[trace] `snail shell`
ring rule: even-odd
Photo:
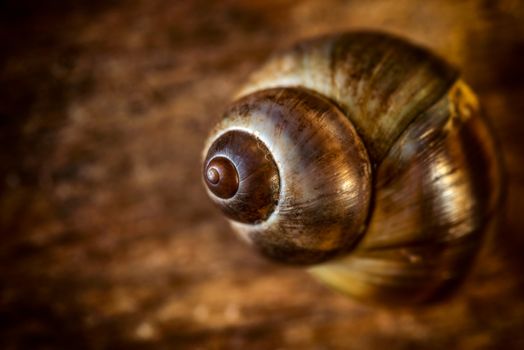
[[[321,37],[300,43],[270,59],[250,80],[227,110],[207,141],[204,154],[203,175],[209,196],[228,218],[237,233],[264,255],[281,262],[308,265],[312,274],[330,286],[355,297],[377,302],[404,303],[424,302],[442,296],[462,279],[479,248],[485,228],[496,211],[501,189],[501,176],[495,146],[489,130],[480,114],[477,98],[450,65],[426,50],[396,37],[374,32],[354,32]]]

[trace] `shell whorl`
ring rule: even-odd
[[[279,261],[298,264],[309,264],[323,261],[351,247],[363,232],[368,214],[371,190],[371,167],[364,147],[352,125],[339,109],[326,99],[313,92],[298,88],[282,88],[258,91],[235,102],[215,129],[209,143],[205,164],[215,157],[225,155],[216,151],[216,145],[225,143],[231,135],[244,134],[246,139],[257,140],[268,150],[266,157],[271,157],[275,165],[278,188],[274,207],[269,215],[250,221],[238,219],[246,213],[242,206],[254,204],[237,196],[227,199],[217,198],[208,186],[208,192],[215,203],[232,219],[235,229],[263,253]],[[237,154],[230,158],[242,174],[247,159],[253,158],[254,154],[236,147],[228,147],[228,152]],[[244,185],[242,177],[250,178],[248,173],[241,176],[239,194],[260,189],[267,186],[263,179]],[[263,151],[259,156],[265,157]]]
[[[274,210],[278,200],[280,181],[277,167],[270,152],[258,138],[251,133],[239,130],[231,130],[225,132],[210,145],[204,164],[204,179],[213,199],[219,206],[227,217],[238,222],[253,224],[266,220]]]
[[[259,211],[257,220],[243,220],[234,217],[236,208],[208,191],[211,197],[231,219],[235,230],[264,254],[278,261],[303,264],[318,264],[309,270],[327,284],[348,294],[377,302],[413,303],[433,299],[455,286],[463,277],[478,250],[483,233],[497,207],[501,190],[501,175],[495,146],[489,130],[480,114],[478,101],[471,91],[459,78],[455,69],[428,51],[396,37],[373,32],[353,32],[321,37],[301,43],[275,56],[251,77],[208,140],[206,150],[231,133],[244,133],[263,145],[265,157],[272,165],[270,186],[273,202]],[[205,169],[215,155],[206,151]]]

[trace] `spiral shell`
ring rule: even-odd
[[[228,156],[241,174],[239,192],[231,198],[211,197],[224,213],[232,219],[235,230],[265,254],[279,261],[300,264],[308,264],[323,261],[350,247],[362,235],[367,217],[371,190],[371,167],[364,146],[348,119],[326,99],[306,90],[295,88],[261,90],[239,100],[226,112],[227,117],[219,123],[210,139],[204,169],[209,169],[209,163],[218,156]],[[267,160],[275,166],[273,174],[256,181],[251,181],[257,174],[254,169],[246,166],[247,161],[256,162]],[[216,144],[223,143],[233,135],[245,135],[244,145],[239,144],[228,148],[229,155],[215,151]],[[272,203],[255,199],[255,193],[263,188],[273,188],[276,202]],[[247,143],[257,143],[266,150],[256,156],[251,152],[246,152]],[[251,207],[249,211],[260,214],[245,221],[247,206]],[[267,204],[274,204],[270,211],[266,210]],[[271,178],[272,186],[264,182]]]
[[[451,66],[426,50],[398,38],[380,33],[356,32],[321,37],[301,43],[275,56],[258,71],[241,91],[207,141],[204,159],[204,176],[210,197],[230,219],[235,231],[264,254],[278,261],[302,264],[317,264],[309,269],[318,278],[334,288],[357,297],[378,302],[410,303],[431,300],[443,295],[461,281],[477,252],[485,229],[496,210],[501,190],[500,168],[493,139],[480,113],[477,99]],[[211,165],[225,158],[238,173],[238,189],[229,197],[217,195],[209,181],[218,179]],[[225,188],[232,178],[224,176],[222,184]]]

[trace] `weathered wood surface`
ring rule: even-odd
[[[141,348],[324,349],[337,348],[368,349],[476,349],[524,349],[524,191],[524,3],[517,1],[334,1],[141,1],[130,1],[34,2],[7,1],[0,5],[2,49],[0,123],[0,347],[4,349],[31,348]],[[507,167],[509,189],[506,207],[502,209],[499,231],[494,235],[462,289],[449,301],[421,309],[389,310],[360,304],[323,287],[302,270],[273,265],[254,254],[237,240],[205,196],[200,178],[200,154],[205,136],[245,77],[273,51],[306,36],[353,28],[374,28],[400,34],[437,51],[457,65],[478,94],[499,139]]]

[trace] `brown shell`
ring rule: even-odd
[[[337,251],[346,254],[309,269],[313,274],[329,285],[350,295],[377,302],[408,303],[421,302],[438,298],[461,281],[479,248],[485,229],[496,210],[500,195],[500,169],[492,137],[480,114],[478,101],[466,85],[459,79],[455,69],[426,50],[401,39],[380,33],[356,32],[322,37],[304,42],[275,56],[255,74],[239,94],[240,99],[257,99],[265,91],[286,91],[292,88],[316,93],[332,102],[333,109],[340,110],[355,128],[359,136],[348,133],[346,137],[362,140],[372,165],[368,180],[358,176],[355,181],[373,183],[370,202],[362,207],[365,226],[359,231],[357,238],[364,232],[363,238]],[[282,228],[293,215],[289,214],[278,226],[267,225],[257,227],[258,240],[249,235],[251,242],[263,247],[268,236],[273,246],[286,247],[282,240],[288,233]],[[344,239],[330,240],[324,236],[325,227],[308,226],[315,213],[311,212],[304,225],[318,232],[308,234],[319,238],[308,243],[309,252],[329,244],[331,252],[336,244]],[[272,129],[253,129],[255,133],[268,142],[279,139]],[[300,169],[302,163],[295,158],[290,165],[274,158],[280,171],[282,164]],[[284,118],[288,123],[300,123],[290,118],[303,118],[295,113]],[[325,146],[326,153],[314,157],[331,157],[335,151]],[[241,235],[248,229],[233,222],[233,226]],[[225,121],[230,127],[238,121],[227,114]],[[336,173],[336,168],[323,167],[324,174]],[[307,139],[297,138],[295,143],[307,145]],[[301,211],[298,207],[286,207],[286,212]],[[292,97],[288,103],[293,106],[300,102]],[[355,231],[347,230],[346,235],[355,238]],[[300,259],[301,251],[295,251],[293,259]],[[266,117],[249,115],[247,119],[262,119]],[[317,203],[327,199],[318,193]],[[244,123],[242,129],[250,129],[249,123]],[[281,207],[280,201],[274,211],[278,213]],[[268,147],[272,155],[276,148]],[[261,230],[271,232],[267,236]],[[303,262],[315,262],[307,258]]]
[[[277,261],[298,264],[318,263],[350,249],[361,236],[365,227],[371,195],[371,168],[365,148],[352,125],[337,107],[323,97],[307,90],[296,88],[281,88],[257,91],[235,102],[225,113],[225,117],[214,130],[206,148],[206,159],[232,152],[237,156],[230,158],[242,174],[245,164],[256,161],[252,152],[240,152],[240,145],[216,148],[216,144],[230,144],[227,140],[231,134],[245,133],[252,139],[258,139],[274,161],[278,170],[279,185],[278,202],[270,216],[256,222],[241,220],[247,213],[239,204],[249,202],[239,196],[269,188],[263,178],[245,185],[241,175],[239,194],[227,200],[217,199],[209,188],[210,196],[232,220],[232,224],[239,234],[253,244],[259,251]],[[253,200],[254,209],[260,204]]]

